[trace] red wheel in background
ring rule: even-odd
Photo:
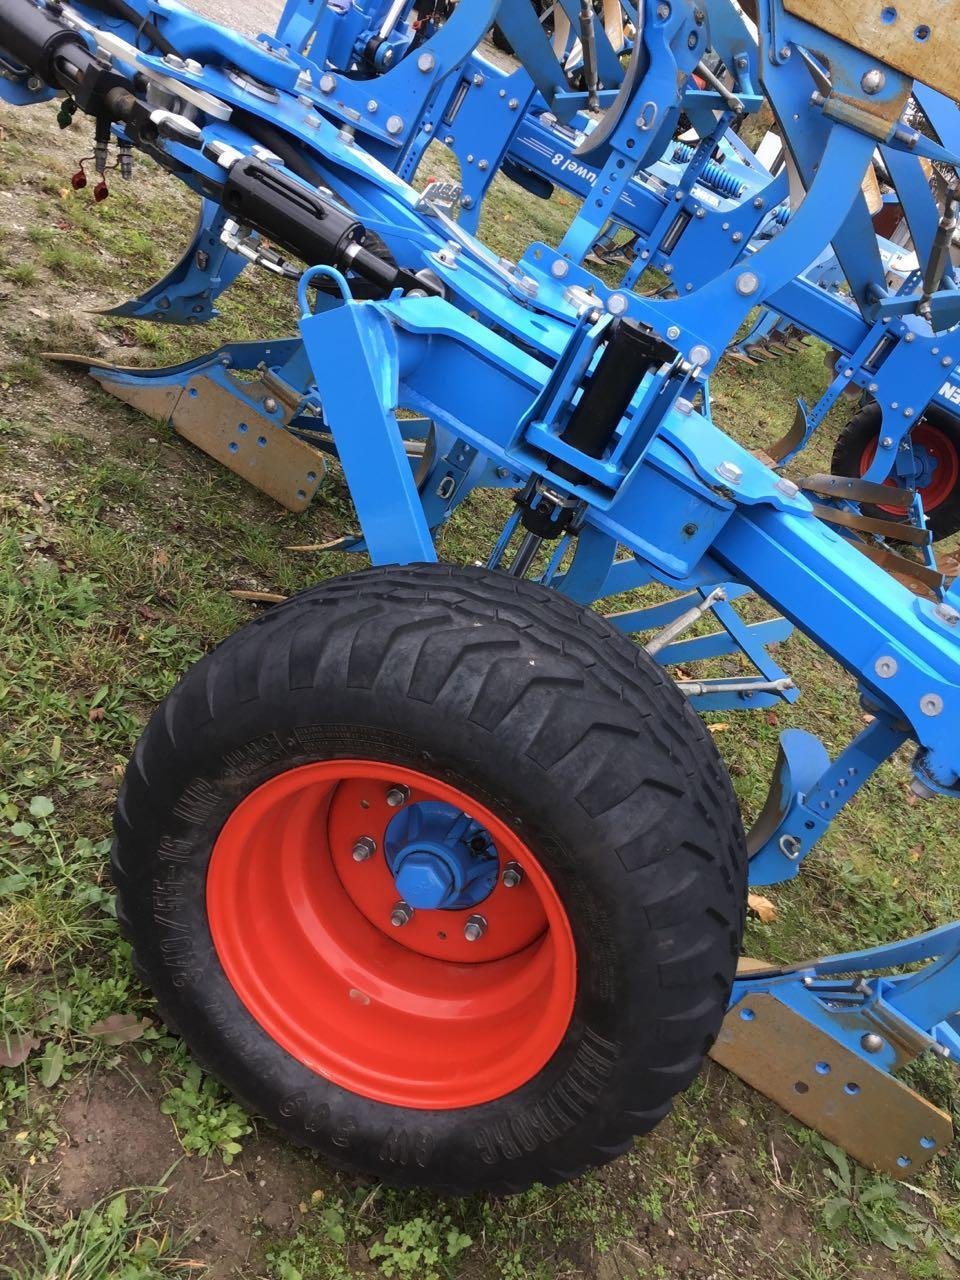
[[[916,452],[919,469],[918,491],[921,495],[928,523],[936,541],[948,537],[960,529],[960,424],[946,411],[933,406],[912,429],[907,438]],[[845,427],[837,439],[831,465],[834,475],[863,476],[868,470],[876,456],[881,419],[879,406],[871,404],[862,409]],[[864,513],[896,520],[905,520],[902,507],[864,504]],[[892,486],[899,486],[897,478],[893,475],[885,482]]]

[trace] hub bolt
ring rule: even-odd
[[[511,861],[506,866],[502,874],[502,882],[505,888],[512,888],[518,886],[522,881],[524,874],[522,867],[516,861]]]
[[[409,798],[410,794],[410,788],[401,784],[394,784],[387,790],[386,797],[387,804],[391,807],[399,808],[403,806]]]
[[[375,840],[369,836],[364,836],[357,840],[353,847],[352,854],[354,861],[359,862],[363,862],[367,860],[375,854],[377,846]]]
[[[464,928],[464,936],[467,942],[475,942],[479,940],[487,930],[487,922],[484,916],[476,914],[470,916],[467,921]]]
[[[394,907],[391,913],[390,922],[394,927],[399,928],[409,923],[414,914],[414,910],[409,904],[404,901],[399,901]]]

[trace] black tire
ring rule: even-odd
[[[182,1035],[201,1064],[296,1143],[313,1146],[334,1164],[399,1186],[424,1186],[453,1193],[518,1191],[535,1182],[554,1184],[616,1157],[669,1112],[672,1098],[694,1079],[720,1027],[739,955],[746,899],[746,853],[739,813],[726,770],[699,718],[651,659],[602,618],[539,586],[486,570],[427,565],[367,570],[311,589],[250,623],[189,670],[151,719],[130,763],[117,805],[112,863],[122,925],[133,944],[138,971],[156,994],[163,1017]],[[484,1105],[437,1111],[400,1109],[350,1093],[308,1069],[271,1039],[241,1003],[218,960],[206,917],[205,882],[212,846],[227,816],[252,789],[294,766],[357,754],[432,773],[469,794],[517,829],[548,871],[569,918],[577,950],[577,990],[572,1019],[552,1059],[521,1088]]]
[[[880,406],[871,402],[861,409],[842,429],[835,444],[831,464],[832,474],[848,477],[860,477],[864,472],[863,460],[868,448],[876,445],[882,421]],[[936,502],[924,502],[927,521],[935,542],[950,537],[960,529],[960,486],[956,486]],[[947,411],[935,406],[929,406],[913,431],[933,430],[942,437],[944,447],[960,459],[960,423]],[[901,522],[905,517],[871,504],[863,504],[864,515]]]

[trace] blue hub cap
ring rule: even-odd
[[[415,909],[461,909],[475,906],[488,896],[496,884],[499,872],[499,858],[491,836],[481,825],[454,807],[439,801],[424,801],[406,806],[391,819],[384,836],[384,851],[400,898]]]

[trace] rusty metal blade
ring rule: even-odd
[[[803,480],[800,485],[804,490],[821,496],[839,498],[855,502],[865,502],[876,505],[893,506],[906,511],[911,507],[914,495],[912,490],[870,482],[857,478],[818,473]]]
[[[710,1057],[865,1165],[899,1179],[913,1175],[953,1140],[951,1117],[890,1074],[870,1064],[769,993],[757,993],[729,1010]],[[739,1015],[746,1005],[755,1016],[748,1021]],[[856,1092],[846,1091],[849,1084],[857,1086]]]
[[[895,578],[917,594],[926,596],[934,595],[943,589],[944,579],[942,574],[892,551],[888,548],[860,541],[855,541],[850,544],[875,563],[889,572]]]
[[[766,449],[767,454],[777,462],[779,462],[802,443],[806,430],[806,420],[801,406],[797,404],[793,424],[786,434]]]
[[[930,531],[905,522],[872,517],[856,512],[841,509],[813,502],[814,515],[832,525],[895,540],[913,546],[928,546],[933,538]]]

